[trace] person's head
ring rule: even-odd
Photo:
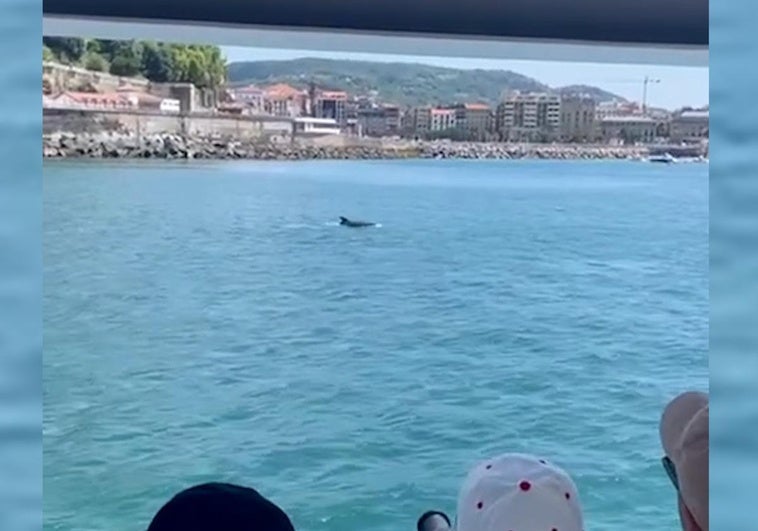
[[[158,511],[146,531],[294,531],[293,525],[284,511],[253,489],[225,483],[208,483],[189,488],[177,494]]]
[[[456,531],[583,531],[583,516],[576,486],[567,473],[551,462],[530,455],[510,453],[481,463],[473,468],[464,482],[459,495]]]
[[[665,455],[663,463],[667,473],[677,491],[680,520],[684,531],[708,531],[709,527],[709,407],[708,394],[697,392],[686,392],[673,399],[665,408],[660,421],[660,436]]]

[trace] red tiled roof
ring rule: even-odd
[[[490,110],[490,107],[488,105],[480,103],[468,103],[463,105],[466,110],[479,110],[483,111],[486,110]]]
[[[93,102],[106,104],[119,103],[128,103],[128,101],[123,94],[115,93],[99,93],[77,92],[65,92],[56,96],[56,98],[64,96],[80,103],[84,103]]]
[[[300,96],[304,96],[305,92],[286,84],[276,84],[263,88],[267,97],[277,99],[288,99]]]

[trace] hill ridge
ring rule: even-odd
[[[599,101],[624,100],[624,98],[599,88],[587,85],[572,85],[565,87],[551,87],[535,79],[510,70],[462,69],[416,63],[363,61],[306,57],[288,60],[274,60],[233,62],[228,65],[228,74],[231,85],[250,84],[288,83],[304,89],[311,82],[315,82],[321,88],[333,90],[344,90],[357,95],[366,95],[376,91],[378,100],[411,106],[429,104],[449,104],[461,102],[481,102],[493,105],[500,101],[503,91],[514,90],[558,93],[563,95],[586,93]]]

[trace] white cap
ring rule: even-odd
[[[511,453],[480,463],[469,473],[460,491],[457,512],[457,531],[583,531],[583,517],[576,486],[565,471],[546,460],[529,455]]]

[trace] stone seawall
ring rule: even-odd
[[[127,136],[187,135],[199,138],[214,135],[231,136],[249,140],[272,136],[285,137],[291,134],[292,125],[289,121],[272,119],[264,120],[226,116],[195,114],[187,116],[145,112],[117,111],[99,111],[43,108],[43,135],[64,135],[70,133],[80,134],[85,133],[95,138],[101,133],[109,133]]]
[[[349,143],[332,145],[311,141],[285,142],[274,143],[228,136],[186,136],[174,134],[159,134],[139,135],[110,132],[106,133],[82,133],[78,134],[56,133],[43,135],[43,157],[48,158],[90,158],[221,159],[284,160],[335,159],[391,159],[414,158],[465,159],[638,159],[647,155],[646,148],[572,145],[522,145],[491,143],[416,142],[404,141],[353,141]]]

